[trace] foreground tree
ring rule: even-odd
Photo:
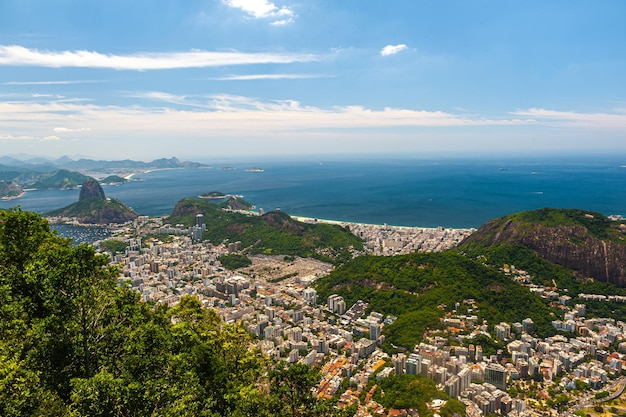
[[[213,310],[205,309],[197,298],[186,296],[174,307],[141,303],[138,294],[117,282],[118,270],[107,266],[108,259],[98,254],[88,245],[75,246],[51,232],[47,221],[37,215],[17,209],[0,212],[0,416],[25,416],[207,416],[332,416],[337,410],[315,401],[310,390],[317,381],[316,373],[303,365],[287,367],[282,364],[272,372],[267,359],[254,349],[251,337],[238,325],[225,324]]]

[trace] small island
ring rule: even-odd
[[[199,198],[206,199],[216,199],[216,200],[220,199],[224,199],[230,196],[228,195],[218,191],[211,191],[213,192],[204,193],[200,195],[199,194]]]
[[[111,175],[104,178],[99,181],[101,185],[119,185],[127,182],[129,181],[125,178],[117,175]]]
[[[258,168],[254,167],[256,168],[251,168],[244,170],[247,172],[257,173],[261,173],[265,171],[261,168]]]

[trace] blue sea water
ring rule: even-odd
[[[280,161],[228,163],[230,170],[217,165],[210,169],[154,171],[135,175],[142,180],[118,186],[104,186],[106,196],[120,199],[140,214],[157,216],[169,214],[178,200],[212,191],[242,195],[246,200],[267,211],[278,208],[292,215],[365,223],[431,227],[441,226],[457,228],[478,227],[487,220],[514,212],[545,207],[580,208],[606,214],[626,214],[626,155],[602,156],[579,156],[562,157],[492,158],[440,158]],[[79,191],[40,190],[27,192],[21,199],[0,202],[0,209],[20,205],[22,209],[43,212],[65,206],[77,200]],[[264,172],[247,172],[252,167],[262,168]]]

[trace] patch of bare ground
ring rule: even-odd
[[[281,283],[285,284],[290,283],[312,281],[328,274],[333,269],[332,265],[315,259],[294,257],[260,255],[248,256],[252,263],[252,265],[241,270],[241,272],[255,279],[270,281],[280,280],[281,278],[286,277]]]

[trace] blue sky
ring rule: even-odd
[[[297,154],[378,154],[469,153],[626,152],[626,1],[553,1],[285,0],[1,0],[0,5],[0,154],[75,155],[103,158],[151,159],[168,155],[201,160],[216,156],[279,156]]]

